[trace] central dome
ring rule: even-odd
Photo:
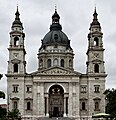
[[[50,30],[44,37],[42,41],[42,46],[54,45],[59,44],[57,45],[70,46],[70,41],[67,36],[63,31],[62,33],[62,28],[59,22],[60,17],[55,9],[55,12],[52,17],[52,25],[50,25]]]
[[[58,44],[67,45],[69,40],[68,39],[68,38],[65,33],[59,30],[51,30],[51,31],[47,33],[43,39],[43,43],[44,45],[47,44],[45,45],[54,44]]]

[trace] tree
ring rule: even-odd
[[[8,111],[8,116],[7,114],[8,120],[10,117],[10,120],[21,120],[21,116],[19,110],[17,109],[13,109],[12,111]]]
[[[2,119],[6,118],[7,111],[4,107],[3,109],[0,105],[0,120],[4,120]]]
[[[4,107],[3,109],[0,105],[0,120],[4,120],[6,117],[7,111]],[[5,98],[5,93],[1,91],[0,92],[0,98],[6,99]],[[3,76],[4,75],[0,74],[0,81],[1,79]]]
[[[0,91],[0,98],[1,98],[5,99],[5,95],[4,92]],[[3,76],[4,75],[0,74],[0,81],[1,79]]]
[[[0,81],[1,79],[3,76],[4,75],[0,74]]]
[[[106,103],[107,101],[106,106],[106,113],[110,114],[112,117],[116,118],[116,89],[110,89],[112,90],[108,89],[107,90],[106,89],[104,93],[106,96]]]
[[[5,98],[5,93],[1,91],[0,92],[0,98],[6,99]]]

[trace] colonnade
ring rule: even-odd
[[[46,107],[46,113],[45,113],[48,118],[49,116],[49,108],[50,104],[49,101],[50,97],[49,99],[49,94],[46,94],[45,96],[46,102],[45,106],[46,104],[45,109]],[[66,106],[67,107],[66,103],[67,105],[66,99],[69,98],[65,95],[64,94],[63,101],[63,109],[64,107],[63,112],[63,117],[67,117],[67,111],[66,108],[67,110]]]

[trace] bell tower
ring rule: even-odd
[[[97,17],[98,15],[96,11],[96,7],[93,15],[93,20],[91,24],[90,25],[90,29],[89,29],[90,31],[88,35],[88,43],[87,58],[88,58],[87,61],[87,74],[93,74],[98,75],[103,74],[101,75],[105,74],[104,61],[104,51],[105,49],[103,47],[103,42],[102,37],[103,39],[103,33],[102,33],[100,24]]]
[[[13,23],[12,24],[10,35],[10,44],[8,50],[9,50],[9,54],[8,69],[7,74],[25,74],[26,70],[26,63],[25,58],[26,50],[25,52],[24,42],[25,34],[23,32],[23,26],[21,22],[19,17],[20,15],[18,10],[18,6],[17,5],[17,10],[15,14],[15,19]]]

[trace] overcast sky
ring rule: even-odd
[[[86,73],[86,62],[87,58],[86,53],[88,45],[88,41],[87,36],[89,32],[90,23],[92,22],[94,9],[96,4],[97,9],[99,22],[101,23],[102,30],[103,34],[103,43],[105,50],[105,64],[106,72],[108,75],[106,83],[106,88],[116,88],[116,46],[115,48],[116,42],[116,0],[0,0],[0,72],[4,75],[1,81],[0,82],[0,90],[3,90],[6,94],[7,88],[7,84],[5,75],[7,72],[7,62],[9,57],[7,48],[9,47],[9,33],[11,30],[11,25],[15,18],[15,14],[17,5],[17,3],[19,7],[20,17],[24,27],[24,33],[26,34],[25,41],[25,46],[27,54],[26,53],[27,68],[27,72],[29,73],[37,70],[37,56],[38,50],[41,45],[41,40],[49,30],[50,25],[52,21],[51,20],[51,16],[53,15],[55,7],[55,3],[57,6],[57,10],[60,16],[61,17],[60,22],[63,28],[63,32],[65,32],[70,40],[71,40],[71,46],[73,49],[75,54],[74,61],[74,69],[79,72]],[[6,103],[6,100],[4,100],[0,99],[0,103]]]

